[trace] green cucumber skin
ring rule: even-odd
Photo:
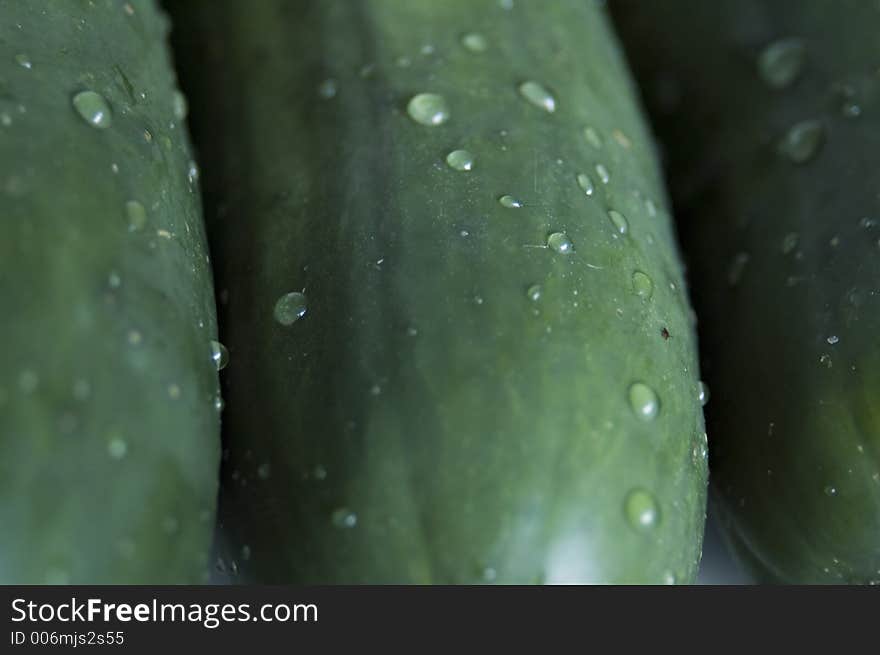
[[[690,582],[698,567],[704,518],[706,479],[695,338],[651,140],[634,99],[632,86],[602,12],[587,2],[518,2],[510,12],[494,1],[230,2],[172,4],[182,80],[192,102],[193,134],[204,164],[209,239],[216,254],[221,326],[232,356],[224,378],[226,452],[220,511],[227,542],[227,567],[245,580],[273,583],[381,583]],[[407,115],[407,102],[419,92],[440,93],[449,103],[452,118],[441,126],[420,126]],[[640,531],[627,522],[624,499],[636,487],[655,496],[661,514],[656,529]],[[663,404],[656,421],[642,422],[629,407],[627,389],[637,380],[655,387]],[[272,318],[278,297],[306,289],[307,315],[286,328]],[[531,78],[554,90],[559,105],[552,115],[522,100],[516,86]],[[568,257],[540,247],[554,230],[565,230],[576,248]],[[477,157],[473,171],[454,171],[443,160],[456,148],[466,148]],[[654,278],[654,297],[645,301],[633,294],[631,276],[637,268]],[[465,49],[459,39],[471,31],[484,34],[489,48],[482,55]],[[612,206],[629,218],[630,235],[617,237],[606,213]],[[581,131],[589,123],[603,134],[604,146],[593,150]],[[588,198],[575,181],[580,171],[591,174],[597,191]],[[497,199],[507,193],[522,200],[524,207],[508,210]],[[539,302],[528,300],[526,290],[536,282],[544,288]],[[601,162],[612,178],[603,186],[593,169]],[[337,94],[323,98],[322,82],[336,80]],[[644,199],[656,202],[657,216],[648,216]]]
[[[870,2],[801,2],[795,11],[785,2],[730,1],[695,3],[676,0],[664,3],[614,2],[618,25],[668,157],[668,169],[699,317],[705,369],[713,397],[707,407],[713,483],[731,543],[760,581],[791,583],[864,583],[880,581],[880,237],[880,41],[880,10]],[[762,81],[757,68],[758,53],[779,38],[802,38],[806,53],[801,74],[789,87],[775,90]],[[824,126],[824,143],[810,160],[798,166],[779,156],[775,144],[794,123],[815,118]],[[841,83],[850,85],[862,114],[853,118],[842,115]],[[750,256],[737,284],[729,284],[729,267],[739,252]],[[792,233],[799,235],[796,246],[785,255],[782,242]]]
[[[220,455],[217,372],[211,360],[210,340],[216,339],[216,315],[198,189],[187,179],[191,154],[184,126],[174,112],[175,80],[166,43],[168,20],[151,1],[34,2],[0,1],[0,117],[9,117],[0,128],[0,293],[4,312],[0,332],[0,584],[157,584],[198,583],[206,579],[218,484]],[[101,93],[112,108],[112,124],[104,130],[91,126],[73,109],[72,96],[85,89]],[[126,202],[142,202],[148,219],[141,230],[129,231]],[[19,53],[30,59],[30,69],[14,60]]]

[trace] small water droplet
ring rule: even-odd
[[[838,492],[837,488],[832,485],[827,485],[824,489],[825,495],[829,497],[833,497],[837,496]]]
[[[832,336],[828,336],[826,340],[829,345],[836,345],[839,341],[839,337],[836,335],[830,335]]]
[[[188,114],[188,103],[184,94],[180,90],[175,90],[172,97],[172,108],[174,117],[178,120],[181,121],[185,120]]]
[[[491,567],[485,567],[482,572],[482,579],[486,582],[492,582],[496,580],[497,576],[497,572],[495,568]]]
[[[445,99],[441,95],[430,93],[421,93],[414,96],[409,102],[407,106],[407,111],[410,117],[416,122],[422,125],[429,126],[438,126],[448,121],[450,117],[450,111]]]
[[[73,96],[72,102],[75,109],[82,119],[92,126],[98,128],[108,128],[112,123],[111,110],[105,98],[99,94],[93,91],[82,91]]]
[[[474,163],[474,156],[468,151],[463,149],[459,149],[451,152],[447,155],[446,160],[447,164],[453,169],[459,171],[469,171],[473,169]]]
[[[147,216],[145,207],[139,202],[135,200],[130,200],[125,203],[125,208],[129,231],[139,231],[143,229],[147,222]]]
[[[16,55],[15,55],[14,59],[17,64],[22,67],[29,70],[32,68],[32,62],[28,55],[21,53]]]
[[[356,514],[346,507],[341,507],[332,512],[331,519],[333,525],[338,528],[354,528],[357,524],[358,519]]]
[[[625,514],[631,526],[639,530],[649,530],[654,528],[659,522],[659,509],[656,501],[652,494],[644,489],[637,488],[630,491],[627,495],[625,502]]]
[[[332,99],[337,95],[338,89],[338,84],[336,80],[332,78],[328,78],[321,82],[318,88],[318,92],[321,98],[326,99]]]
[[[641,271],[636,270],[632,276],[632,283],[635,294],[643,299],[647,300],[651,298],[653,291],[653,282],[649,275]]]
[[[701,466],[708,458],[708,440],[707,433],[703,432],[697,439],[692,450],[692,457],[693,463],[697,466]]]
[[[552,250],[557,253],[565,255],[570,254],[573,250],[573,245],[568,236],[562,232],[552,232],[547,238],[547,246]]]
[[[764,48],[760,54],[757,61],[759,76],[765,83],[774,88],[781,89],[786,87],[793,83],[800,74],[803,68],[806,50],[803,41],[798,38],[787,38],[776,41]]]
[[[250,546],[246,544],[241,547],[241,556],[242,560],[246,561],[250,560],[252,553]]]
[[[179,399],[181,395],[181,389],[179,385],[173,383],[169,384],[167,389],[169,398],[173,400]]]
[[[217,370],[219,371],[225,368],[229,360],[229,354],[227,349],[221,342],[212,339],[210,342],[211,360],[214,364]]]
[[[732,287],[737,285],[741,279],[745,269],[750,259],[749,253],[741,252],[735,255],[728,269],[728,284]]]
[[[482,53],[486,51],[488,47],[488,43],[486,39],[482,34],[474,32],[464,34],[461,38],[461,42],[464,48],[473,53]]]
[[[791,162],[797,164],[803,164],[811,160],[818,152],[824,140],[824,128],[821,122],[817,120],[808,120],[797,123],[790,128],[779,143],[778,148],[779,153]]]
[[[225,406],[225,403],[221,395],[217,394],[214,398],[213,405],[216,412],[222,412]]]
[[[91,386],[87,379],[77,379],[73,385],[73,395],[76,400],[83,401],[87,400],[91,393]]]
[[[163,518],[162,523],[162,530],[167,534],[172,534],[176,533],[179,527],[179,523],[176,517],[170,515]]]
[[[655,391],[643,382],[636,382],[631,385],[629,389],[629,402],[632,410],[639,419],[646,421],[651,421],[658,415],[660,407],[659,399]]]
[[[556,99],[544,86],[537,82],[531,80],[522,83],[518,88],[520,95],[530,103],[535,106],[551,113],[555,111],[556,107]]]
[[[509,208],[520,208],[524,205],[517,199],[510,195],[502,195],[498,200],[500,204],[504,207]]]
[[[107,447],[107,451],[110,457],[116,460],[124,458],[127,453],[127,443],[122,438],[114,437],[108,441]]]
[[[599,133],[594,127],[590,126],[583,127],[583,134],[588,143],[596,149],[600,149],[602,146],[602,141],[601,137]]]
[[[698,398],[700,402],[701,406],[705,406],[708,402],[710,397],[710,391],[708,385],[704,382],[699,380],[698,389]]]
[[[797,247],[799,242],[799,235],[793,232],[785,235],[782,241],[781,249],[783,254],[789,254],[794,251]]]
[[[195,161],[191,160],[188,164],[187,171],[187,178],[188,182],[191,186],[196,183],[199,178],[199,170],[198,166]]]
[[[277,301],[275,305],[273,314],[276,321],[280,324],[286,326],[291,325],[304,316],[307,310],[307,298],[302,292],[290,292],[280,297]]]
[[[666,571],[663,575],[663,584],[668,585],[675,585],[677,581],[675,574],[671,571]]]
[[[626,234],[628,231],[628,222],[625,216],[619,212],[613,209],[608,211],[608,216],[614,227],[616,232],[620,234]]]
[[[613,129],[612,132],[612,136],[617,143],[625,149],[631,149],[632,143],[628,136],[619,129]]]
[[[39,378],[36,372],[31,369],[23,369],[18,376],[18,384],[21,391],[26,394],[32,393],[37,387],[39,383]]]
[[[610,181],[610,173],[606,167],[600,163],[595,166],[595,170],[600,180],[604,184],[608,184]]]
[[[541,285],[537,284],[532,284],[527,290],[526,294],[528,299],[536,303],[541,297],[543,291]]]
[[[264,462],[258,467],[257,471],[257,475],[259,479],[264,480],[268,479],[271,474],[271,468],[269,462]]]
[[[594,187],[591,179],[588,174],[583,173],[579,173],[576,178],[578,185],[583,191],[587,196],[592,196],[594,192]]]

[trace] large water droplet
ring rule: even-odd
[[[544,86],[537,82],[531,80],[522,83],[518,88],[520,95],[530,103],[535,106],[552,113],[556,108],[556,99]]]
[[[413,97],[409,102],[407,106],[407,111],[410,117],[417,123],[427,126],[438,126],[448,121],[450,117],[450,111],[445,99],[440,94],[426,93],[420,93]]]
[[[146,210],[142,204],[136,200],[126,201],[125,208],[129,232],[140,231],[145,227],[147,220]]]
[[[349,509],[344,506],[333,511],[331,519],[333,525],[338,528],[354,528],[357,524],[357,515]]]
[[[273,313],[275,320],[280,324],[286,326],[291,325],[304,316],[307,310],[307,299],[304,293],[298,292],[290,292],[280,297],[276,302]]]
[[[82,119],[94,127],[99,128],[108,128],[112,124],[112,120],[110,108],[104,97],[93,91],[82,91],[73,96],[72,102],[75,109]]]
[[[579,173],[576,178],[578,185],[583,191],[587,196],[592,196],[594,192],[594,187],[591,179],[588,174],[583,173]]]
[[[628,231],[628,222],[625,216],[616,210],[608,210],[608,216],[614,227],[616,232],[620,234],[626,234]]]
[[[659,522],[659,509],[656,501],[653,495],[644,489],[637,488],[630,491],[627,495],[625,502],[625,514],[627,519],[631,526],[639,530],[649,530],[654,528]]]
[[[789,129],[780,142],[778,147],[779,153],[794,164],[802,164],[811,160],[817,153],[824,140],[824,129],[822,123],[817,120],[806,120],[796,124]]]
[[[560,254],[570,254],[573,250],[573,245],[568,236],[562,232],[552,232],[547,238],[547,246],[552,250]]]
[[[488,47],[488,43],[485,37],[479,33],[472,32],[463,35],[461,38],[461,42],[465,49],[474,53],[482,53],[486,51]]]
[[[631,385],[629,389],[629,401],[631,408],[638,418],[645,421],[651,421],[658,415],[660,407],[659,399],[655,391],[643,382],[636,382]]]
[[[499,198],[499,202],[503,207],[510,208],[522,208],[522,202],[510,195],[505,194]]]
[[[211,359],[218,371],[222,370],[228,364],[229,358],[229,354],[227,349],[221,342],[212,339],[210,342],[211,355]]]
[[[758,57],[758,70],[760,78],[768,85],[775,88],[783,88],[793,83],[802,70],[805,57],[805,46],[802,40],[798,38],[789,38],[779,40],[765,47]]]
[[[468,150],[459,149],[451,152],[446,156],[446,161],[449,166],[455,170],[462,171],[471,171],[474,165],[474,157]]]
[[[634,293],[638,296],[646,300],[651,298],[653,291],[653,281],[647,274],[641,271],[635,271],[632,276],[632,282]]]

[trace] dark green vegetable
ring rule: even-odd
[[[688,582],[698,566],[704,516],[706,465],[695,346],[681,272],[652,147],[606,18],[591,2],[518,2],[509,11],[496,1],[232,1],[176,3],[178,51],[187,65],[182,77],[193,101],[194,133],[205,165],[210,237],[217,253],[222,322],[232,361],[225,378],[228,449],[220,504],[234,570],[247,579],[277,583]]]
[[[733,543],[760,580],[793,583],[880,582],[880,39],[880,10],[874,2],[810,0],[798,3],[730,0],[708,3],[674,0],[661,3],[622,1],[614,2],[619,26],[668,155],[668,172],[687,250],[712,399],[708,408],[714,487]]]
[[[184,103],[177,92],[166,45],[167,20],[151,2],[20,1],[0,1],[0,296],[3,304],[0,345],[0,583],[190,583],[204,580],[214,516],[220,451],[217,372],[212,362],[211,341],[216,338],[215,311],[198,193],[183,121]]]

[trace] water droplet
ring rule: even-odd
[[[29,70],[32,68],[32,62],[28,55],[21,53],[16,55],[15,55],[14,59],[17,64],[22,67]]]
[[[707,433],[703,432],[698,438],[692,449],[692,458],[694,465],[701,466],[708,458],[708,440]]]
[[[168,395],[170,399],[175,400],[179,399],[181,394],[181,389],[179,385],[173,383],[168,385],[167,389]]]
[[[291,325],[306,314],[307,308],[307,298],[302,292],[290,292],[280,297],[277,301],[275,305],[273,314],[276,321],[280,324],[286,326]]]
[[[189,184],[192,185],[196,183],[199,178],[199,170],[198,166],[195,161],[191,160],[188,164],[187,171],[187,179]]]
[[[210,342],[211,355],[211,359],[218,371],[222,370],[228,364],[229,358],[229,354],[227,349],[221,342],[212,339]]]
[[[578,185],[584,192],[588,196],[592,196],[594,192],[594,187],[591,178],[587,174],[583,173],[579,173],[576,178]]]
[[[710,391],[708,385],[704,382],[699,380],[698,389],[698,398],[700,402],[701,406],[705,406],[708,402],[710,397]]]
[[[510,208],[520,208],[524,205],[517,199],[510,195],[504,195],[499,198],[499,202],[503,207]]]
[[[318,89],[318,92],[321,98],[326,99],[331,99],[336,96],[338,89],[338,84],[336,80],[332,78],[328,78],[321,82]]]
[[[409,102],[407,106],[407,111],[410,117],[416,122],[422,125],[429,126],[438,126],[448,121],[450,117],[450,111],[445,99],[441,95],[430,93],[420,93],[413,97]]]
[[[647,385],[641,382],[636,382],[631,385],[629,389],[629,401],[631,408],[638,418],[645,421],[653,420],[658,415],[660,407],[659,399],[655,391]]]
[[[357,515],[349,509],[345,507],[341,507],[334,511],[331,516],[331,520],[334,526],[338,528],[354,528],[357,524]]]
[[[242,560],[246,561],[250,560],[252,553],[250,546],[246,544],[241,547],[241,556]]]
[[[600,180],[604,184],[608,184],[610,181],[610,173],[606,167],[600,163],[595,166],[595,170]]]
[[[215,411],[222,412],[225,406],[225,403],[222,397],[219,394],[215,396],[213,403]]]
[[[36,372],[31,369],[23,369],[18,376],[18,384],[21,391],[26,394],[32,393],[37,387],[39,383],[39,378]]]
[[[835,486],[831,485],[827,485],[824,489],[824,491],[825,495],[829,497],[833,497],[837,496],[838,492],[837,488]]]
[[[125,207],[129,231],[139,231],[143,229],[147,222],[147,216],[145,207],[139,202],[135,200],[126,202]]]
[[[608,216],[614,226],[616,231],[620,234],[626,234],[628,231],[628,222],[625,216],[616,210],[608,210]]]
[[[112,437],[107,444],[107,451],[110,457],[116,460],[124,458],[127,453],[127,443],[122,439],[118,437]]]
[[[830,335],[826,340],[829,345],[836,345],[839,341],[839,337],[835,335]]]
[[[325,468],[319,464],[314,467],[312,474],[315,480],[324,480],[327,476],[327,472]]]
[[[133,329],[128,331],[127,335],[127,339],[128,343],[134,346],[141,344],[143,340],[143,336],[139,330]]]
[[[514,9],[514,0],[498,0],[498,4],[500,8],[508,11]]]
[[[473,53],[482,53],[486,51],[488,47],[488,43],[485,37],[479,33],[472,32],[464,34],[461,38],[461,42],[464,48]]]
[[[496,580],[497,576],[497,572],[495,568],[491,567],[485,567],[482,572],[482,579],[486,582],[492,582]]]
[[[741,252],[735,255],[728,269],[728,282],[731,287],[736,286],[739,282],[750,259],[749,253]]]
[[[799,235],[793,232],[785,235],[782,241],[781,249],[783,254],[789,254],[797,248],[799,241]]]
[[[557,253],[565,255],[570,254],[573,250],[573,245],[568,236],[562,232],[552,232],[547,238],[547,245],[549,248]]]
[[[602,146],[602,140],[600,135],[594,127],[590,126],[583,127],[583,133],[585,138],[591,146],[599,150]]]
[[[179,527],[179,523],[176,517],[168,515],[164,517],[162,521],[162,530],[167,534],[172,534],[176,533]]]
[[[780,154],[793,163],[800,164],[808,162],[816,155],[824,140],[824,129],[822,123],[817,120],[807,120],[798,123],[791,127],[779,143],[778,149]]]
[[[619,145],[625,149],[631,149],[632,143],[628,136],[619,129],[613,129],[612,132],[612,136]]]
[[[188,103],[184,94],[180,90],[175,90],[172,97],[172,104],[173,114],[176,119],[180,121],[185,120],[188,114]]]
[[[659,522],[659,509],[656,501],[652,494],[645,490],[637,488],[630,491],[627,496],[625,502],[625,514],[631,526],[639,530],[649,530],[654,528]]]
[[[82,119],[92,126],[98,128],[108,128],[112,124],[112,120],[110,108],[104,97],[93,91],[82,91],[73,96],[72,102],[75,109]]]
[[[779,89],[784,88],[792,84],[802,71],[805,58],[805,46],[802,40],[798,38],[785,38],[777,41],[765,47],[759,56],[757,62],[759,75],[763,81],[771,87]]]
[[[541,285],[537,284],[532,284],[527,290],[526,294],[528,299],[536,303],[541,297],[543,291]]]
[[[449,166],[455,170],[462,171],[469,171],[473,169],[474,163],[474,157],[468,150],[459,149],[451,152],[446,156],[446,161]]]
[[[675,585],[677,581],[676,575],[671,571],[666,571],[663,575],[663,584],[668,585]]]
[[[12,120],[11,116],[7,113],[3,112],[4,113],[0,113],[0,125],[7,127],[12,124]]]
[[[73,385],[73,395],[76,400],[83,401],[87,400],[91,393],[91,386],[87,379],[77,379]]]
[[[539,83],[531,80],[522,83],[518,88],[520,95],[531,104],[548,112],[554,112],[556,108],[556,100],[552,94],[543,86]]]
[[[633,289],[636,295],[646,300],[651,298],[653,291],[653,282],[649,275],[641,271],[635,271],[632,276],[632,281]]]
[[[258,467],[257,471],[257,475],[259,479],[265,480],[269,478],[271,474],[271,468],[269,462],[264,462]]]

